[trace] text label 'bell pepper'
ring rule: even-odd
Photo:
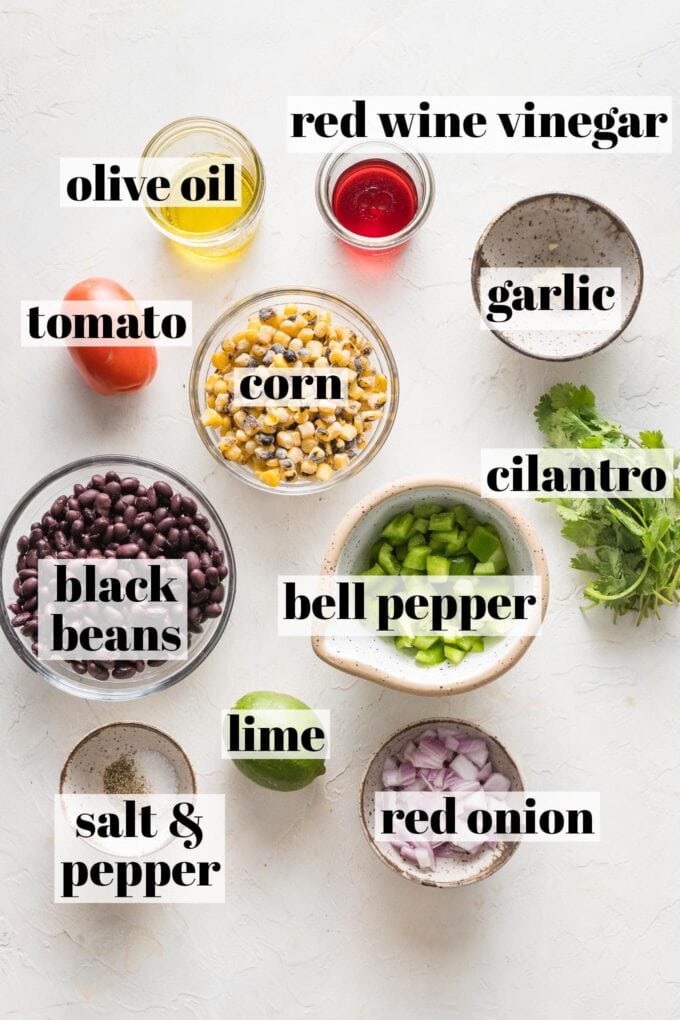
[[[157,352],[154,346],[98,346],[69,347],[69,352],[85,382],[98,393],[108,396],[137,390],[149,384],[156,374],[158,362]],[[134,301],[133,297],[119,283],[106,278],[94,277],[79,282],[68,291],[64,298],[65,302],[91,302]]]

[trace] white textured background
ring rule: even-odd
[[[183,685],[129,707],[83,702],[49,688],[4,646],[1,667],[0,1009],[13,1017],[345,1018],[670,1017],[680,1016],[680,914],[677,614],[636,631],[595,612],[581,615],[575,575],[550,507],[526,505],[548,551],[554,590],[544,633],[512,673],[479,692],[438,701],[401,696],[323,667],[303,640],[276,640],[274,575],[314,571],[338,518],[366,492],[404,473],[447,471],[478,477],[480,446],[536,445],[531,409],[548,384],[567,378],[591,384],[609,416],[634,428],[661,428],[680,445],[678,161],[674,156],[433,157],[438,192],[432,216],[411,247],[394,263],[353,263],[325,231],[313,202],[314,157],[287,156],[283,139],[285,94],[672,94],[678,82],[680,16],[673,1],[545,4],[538,0],[476,4],[390,0],[206,2],[32,2],[3,4],[0,38],[2,318],[2,504],[7,511],[34,480],[68,459],[100,452],[130,452],[173,464],[204,488],[223,516],[235,547],[240,581],[231,624],[209,661]],[[362,305],[385,330],[398,360],[404,393],[396,427],[382,454],[365,472],[321,500],[288,502],[240,487],[205,452],[190,423],[186,389],[190,352],[164,352],[157,380],[140,395],[106,400],[85,389],[64,352],[21,352],[18,337],[19,299],[60,296],[73,282],[92,274],[111,275],[139,296],[193,299],[197,336],[231,300],[279,282],[330,288]],[[517,758],[528,786],[601,790],[605,838],[593,846],[525,846],[504,870],[482,885],[446,892],[415,887],[385,869],[366,846],[357,821],[358,786],[366,760],[394,729],[432,713],[460,715],[497,733]],[[202,791],[227,793],[228,886],[226,906],[55,906],[52,902],[52,794],[71,745],[96,724],[117,719],[149,720],[179,738],[197,766]],[[623,339],[589,360],[565,368],[528,361],[479,331],[468,281],[474,243],[488,219],[517,198],[553,188],[585,193],[615,208],[635,233],[645,259],[646,287],[638,314]],[[264,222],[254,245],[236,267],[190,263],[172,252],[141,211],[59,210],[57,196],[59,155],[134,155],[163,123],[191,114],[211,115],[237,124],[259,147],[269,175]],[[326,781],[282,797],[254,787],[218,756],[219,712],[244,691],[270,685],[333,711],[333,753]]]

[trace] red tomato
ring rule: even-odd
[[[158,363],[156,347],[95,346],[79,347],[68,346],[69,352],[85,382],[99,394],[110,395],[137,390],[150,383],[155,375]],[[135,300],[124,288],[114,281],[106,278],[89,278],[74,285],[65,296],[64,301],[130,301]]]

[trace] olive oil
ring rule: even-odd
[[[239,205],[214,205],[210,206],[190,205],[172,205],[173,190],[177,193],[182,182],[188,176],[209,178],[208,167],[221,157],[206,155],[186,169],[175,181],[168,200],[169,204],[159,209],[160,216],[169,228],[185,234],[201,235],[230,230],[246,215],[252,203],[255,191],[254,181],[250,174],[244,167],[241,171],[241,200]]]

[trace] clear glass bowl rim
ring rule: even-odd
[[[397,366],[389,344],[382,332],[369,316],[350,301],[326,290],[291,286],[282,286],[256,292],[231,305],[209,327],[195,352],[191,368],[189,384],[190,407],[194,424],[203,443],[213,457],[240,480],[258,490],[281,496],[295,496],[316,495],[357,474],[378,454],[392,430],[399,402],[399,380]],[[324,300],[335,303],[361,323],[363,332],[379,349],[388,366],[390,394],[388,409],[365,452],[358,456],[353,466],[335,474],[328,482],[296,482],[288,486],[269,487],[259,481],[251,470],[234,464],[223,457],[201,421],[200,398],[203,381],[200,377],[200,366],[207,352],[218,350],[219,344],[216,338],[228,320],[242,313],[251,305],[284,304],[288,296],[309,298],[311,303],[322,306]]]
[[[250,206],[245,214],[226,230],[220,229],[198,235],[188,231],[166,228],[152,207],[144,207],[157,229],[170,239],[193,247],[211,247],[234,240],[249,229],[261,213],[266,187],[266,177],[263,163],[257,150],[247,137],[238,129],[229,123],[208,117],[185,117],[171,122],[159,129],[147,143],[142,154],[142,159],[162,156],[162,147],[183,134],[201,130],[213,131],[235,139],[251,154],[257,170],[257,178],[255,182],[255,193]]]
[[[12,532],[33,499],[52,483],[74,471],[83,470],[84,476],[98,467],[114,470],[116,464],[131,465],[172,480],[195,498],[211,518],[211,534],[214,527],[225,556],[229,582],[222,612],[207,641],[197,654],[180,663],[177,671],[142,688],[106,693],[106,684],[102,683],[101,693],[95,693],[94,689],[80,689],[75,679],[70,683],[34,656],[11,623],[4,588],[0,582],[0,625],[11,646],[25,664],[59,690],[90,700],[128,701],[141,698],[174,685],[187,677],[206,659],[224,633],[232,611],[236,588],[236,567],[232,544],[219,515],[210,501],[187,479],[178,472],[163,465],[131,455],[121,454],[107,454],[75,460],[52,471],[35,483],[18,501],[0,529],[0,580]]]

